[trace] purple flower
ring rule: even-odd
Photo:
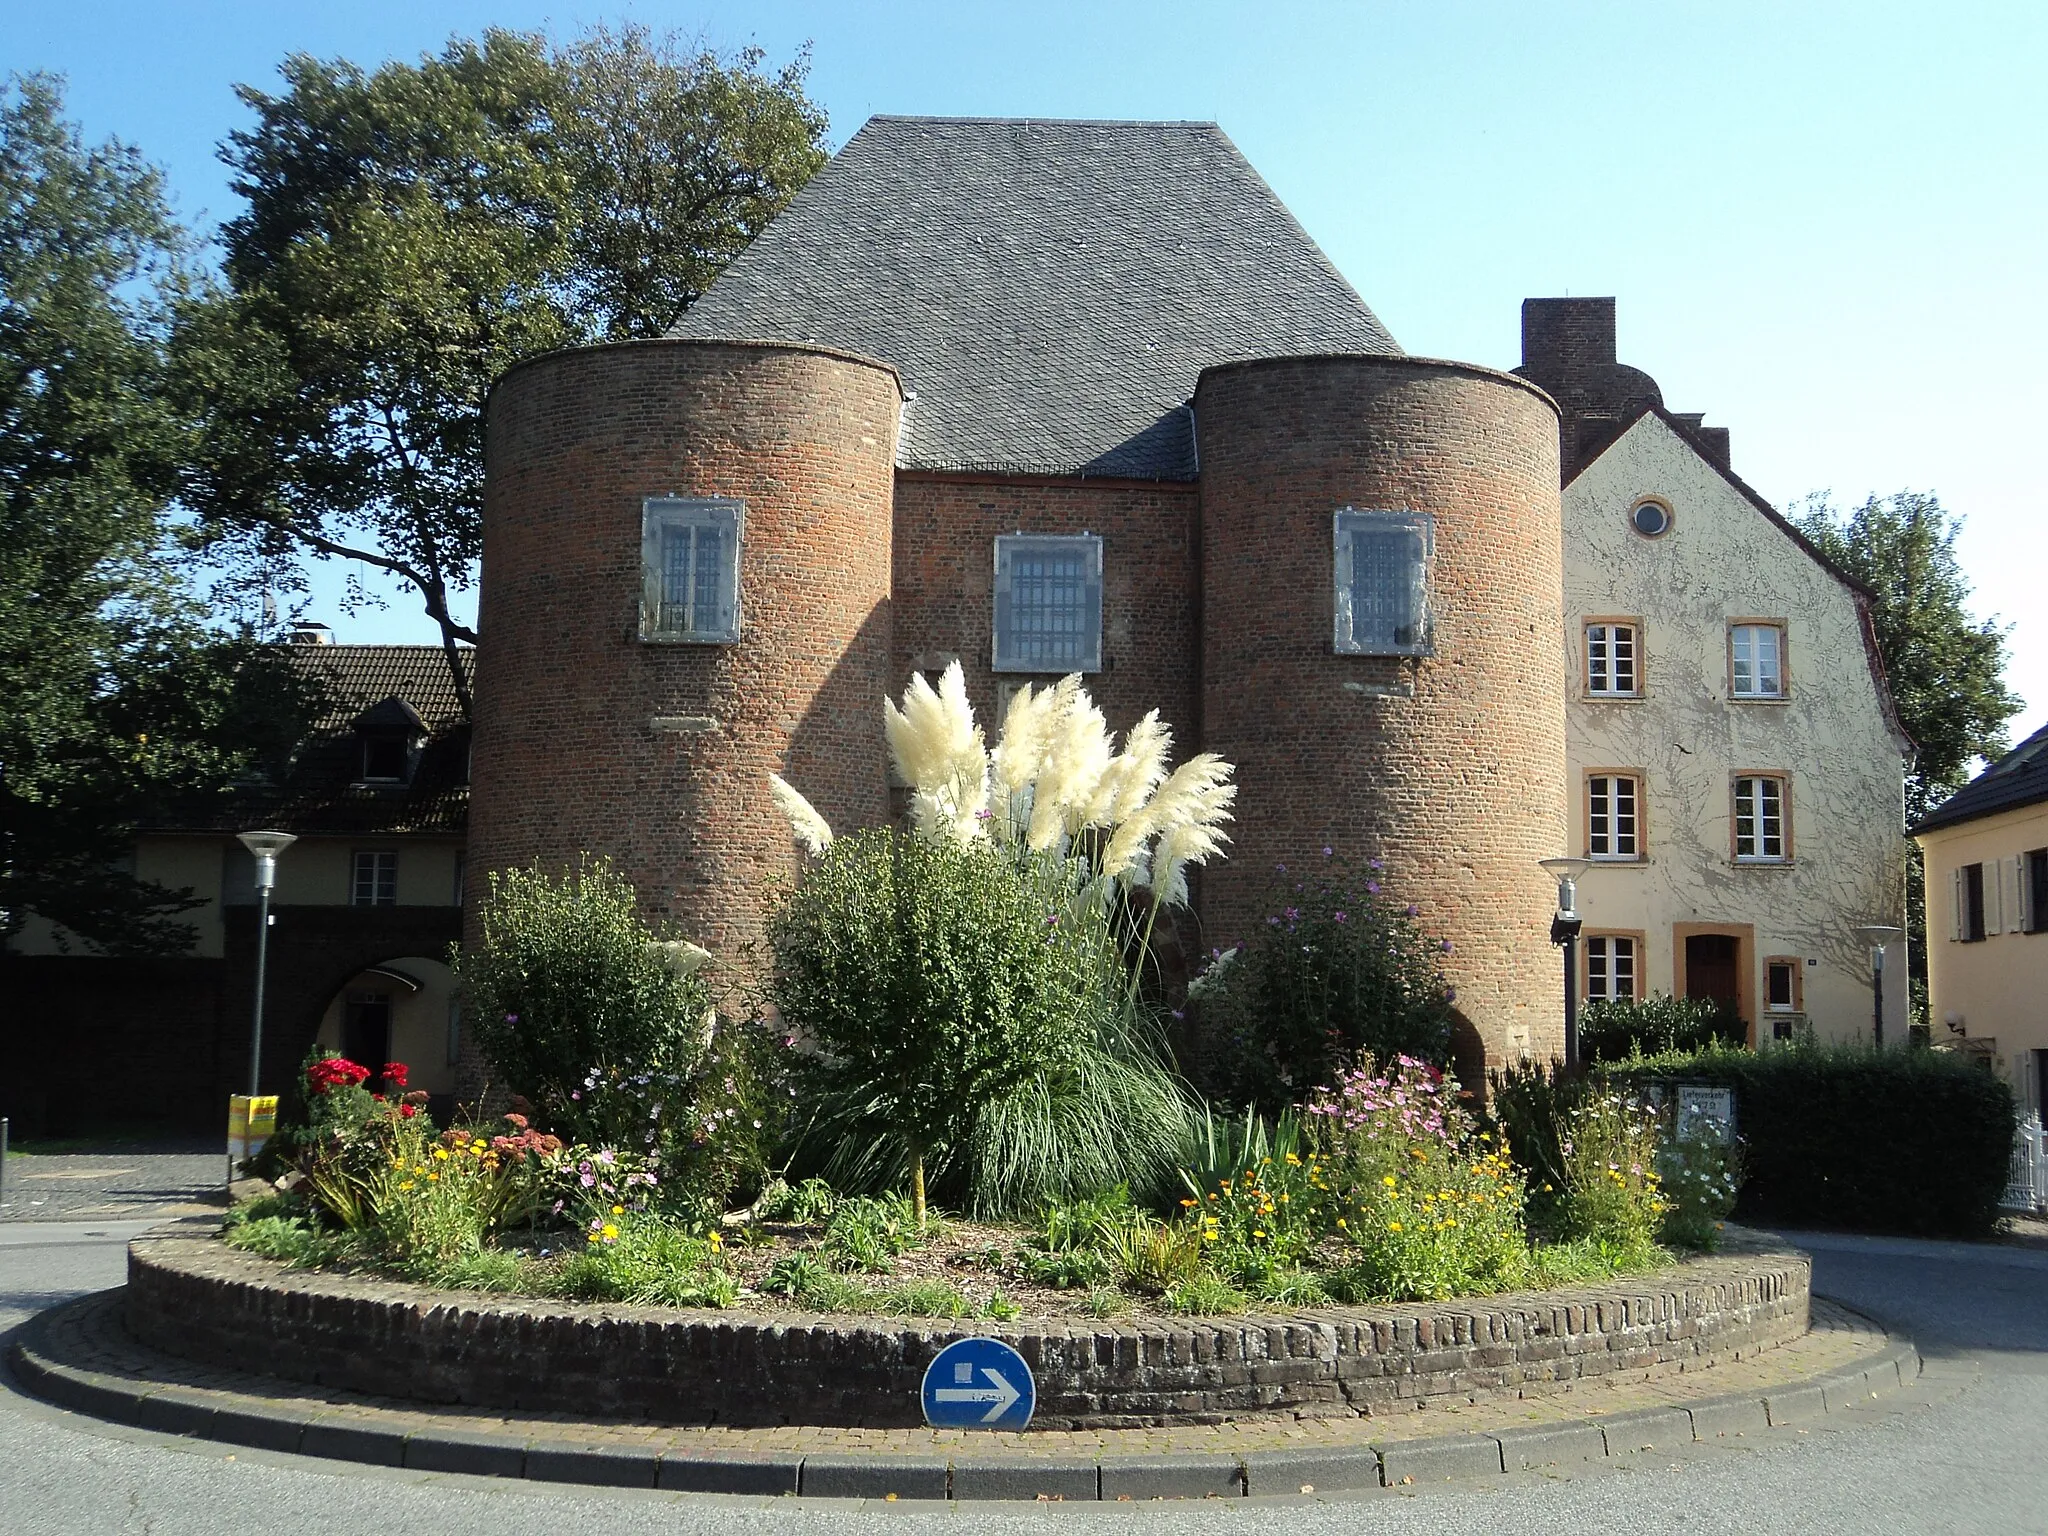
[[[1334,921],[1338,923],[1345,923],[1347,920],[1347,914],[1341,910],[1334,913]]]
[[[505,1015],[505,1022],[509,1024],[517,1024],[519,1021],[519,1015],[509,1013]]]
[[[1377,857],[1368,861],[1369,866],[1372,870],[1379,871],[1384,869],[1384,862]]]
[[[1322,848],[1322,855],[1327,858],[1333,856],[1333,847],[1327,845]]]
[[[1445,939],[1440,941],[1440,947],[1443,952],[1447,954],[1453,952],[1453,946],[1451,940]]]
[[[572,1090],[571,1099],[579,1102],[582,1096],[580,1090]]]
[[[1405,909],[1405,915],[1410,918],[1414,918],[1419,916],[1419,906],[1411,902]]]
[[[1281,919],[1277,916],[1270,916],[1267,920],[1270,926],[1279,926]]]
[[[1171,1011],[1171,1017],[1177,1020],[1182,1020],[1185,1016],[1183,1011],[1177,1009]]]
[[[1277,872],[1283,874],[1287,872],[1287,867],[1283,862],[1275,866]]]
[[[582,1187],[587,1188],[595,1187],[597,1181],[593,1173],[586,1171],[579,1175],[579,1182]]]
[[[1368,881],[1366,887],[1369,894],[1376,895],[1380,894],[1381,888],[1379,881]]]

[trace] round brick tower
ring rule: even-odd
[[[799,345],[656,340],[550,354],[508,372],[489,400],[482,573],[468,861],[471,910],[489,871],[532,863],[566,867],[583,851],[607,855],[636,887],[649,917],[665,916],[721,959],[727,981],[756,974],[766,900],[798,867],[789,827],[772,804],[765,773],[780,771],[841,831],[886,821],[889,805],[879,703],[889,689],[893,465],[902,392],[892,369],[867,359]],[[715,511],[728,520],[699,554],[701,590],[684,577],[675,597],[708,592],[714,611],[731,618],[730,593],[718,594],[717,538],[738,535],[737,618],[733,637],[713,642],[665,637],[661,627],[717,628],[713,620],[671,621],[657,573],[643,571],[643,508],[650,497]]]
[[[1461,1069],[1470,1075],[1476,1046],[1490,1064],[1562,1053],[1561,965],[1547,938],[1556,889],[1535,861],[1565,851],[1566,811],[1558,413],[1546,395],[1516,377],[1475,367],[1406,357],[1330,356],[1262,360],[1208,369],[1198,384],[1202,520],[1202,745],[1238,764],[1237,857],[1211,865],[1203,875],[1202,914],[1212,943],[1250,934],[1277,862],[1311,870],[1329,845],[1354,860],[1383,859],[1388,896],[1419,905],[1425,930],[1453,945],[1444,962],[1471,1033],[1461,1032]],[[1403,640],[1420,655],[1346,654],[1338,639],[1339,509],[1408,516],[1344,521],[1417,530],[1430,544],[1426,629]]]

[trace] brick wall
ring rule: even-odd
[[[141,1342],[184,1358],[379,1396],[551,1413],[745,1425],[786,1423],[886,1427],[918,1424],[920,1377],[941,1347],[987,1328],[1020,1351],[1036,1378],[1038,1429],[1091,1429],[1216,1422],[1251,1415],[1347,1416],[1411,1411],[1422,1403],[1533,1395],[1624,1371],[1641,1378],[1708,1365],[1802,1337],[1809,1328],[1810,1260],[1790,1250],[1705,1257],[1609,1285],[1425,1304],[1299,1311],[1284,1317],[1027,1322],[983,1325],[585,1305],[441,1291],[362,1276],[291,1270],[201,1237],[155,1234],[131,1243],[125,1321]]]
[[[770,801],[766,772],[781,771],[841,830],[880,822],[888,812],[879,701],[891,682],[891,496],[900,393],[893,371],[867,360],[789,345],[653,341],[551,354],[502,378],[488,406],[484,532],[469,861],[472,912],[488,871],[535,861],[565,866],[582,850],[609,855],[639,890],[645,910],[713,949],[731,980],[751,972],[746,945],[759,939],[766,892],[797,869],[789,828]],[[741,568],[742,636],[736,645],[647,644],[638,639],[642,498],[665,494],[740,497],[747,504]]]
[[[1226,941],[1250,932],[1275,862],[1311,863],[1327,844],[1355,859],[1384,858],[1389,895],[1421,905],[1423,926],[1454,945],[1445,962],[1464,1019],[1466,1053],[1479,1044],[1492,1064],[1530,1047],[1540,1058],[1561,1051],[1561,977],[1547,934],[1555,890],[1535,862],[1565,850],[1564,689],[1557,411],[1541,393],[1505,374],[1428,360],[1353,357],[1284,359],[1220,367],[1204,373],[1197,399],[1202,451],[1203,744],[1239,765],[1235,857],[1208,870],[1201,897],[1207,930]],[[1344,507],[1427,511],[1434,515],[1433,655],[1419,660],[1334,654],[1333,512]]]

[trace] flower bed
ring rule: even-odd
[[[896,1425],[915,1423],[921,1373],[940,1347],[969,1333],[987,1332],[1010,1341],[1032,1366],[1039,1391],[1038,1428],[1100,1428],[1208,1422],[1257,1414],[1386,1414],[1429,1402],[1550,1392],[1622,1372],[1642,1378],[1718,1363],[1803,1336],[1808,1323],[1810,1264],[1798,1253],[1767,1247],[1685,1260],[1656,1273],[1607,1284],[1435,1304],[1309,1308],[1227,1319],[1061,1319],[962,1326],[820,1315],[796,1306],[769,1315],[484,1297],[352,1274],[291,1269],[203,1236],[152,1233],[131,1243],[126,1322],[140,1340],[174,1355],[323,1385],[418,1401],[689,1422]]]

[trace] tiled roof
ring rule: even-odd
[[[2048,801],[2048,725],[2043,726],[1908,830],[1916,834],[1958,824]]]
[[[468,726],[461,714],[443,649],[429,645],[303,645],[290,647],[291,661],[326,685],[325,706],[281,782],[247,787],[225,804],[165,830],[241,830],[260,825],[297,833],[460,832],[465,827],[468,804]],[[408,783],[371,786],[360,781],[362,762],[359,723],[402,725],[403,711],[378,708],[394,697],[420,718],[429,735]],[[473,677],[474,651],[460,652],[465,672]]]
[[[681,320],[675,336],[815,342],[895,364],[908,394],[899,467],[1188,480],[1197,474],[1187,403],[1201,369],[1215,363],[1263,356],[1345,352],[1398,355],[1400,347],[1223,132],[1213,124],[873,117]]]

